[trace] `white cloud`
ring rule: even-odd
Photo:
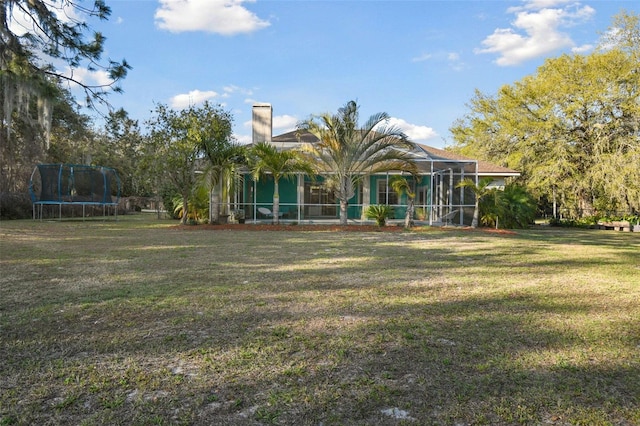
[[[193,90],[186,94],[180,94],[175,96],[171,98],[170,103],[171,107],[178,109],[183,109],[188,107],[192,105],[196,105],[204,102],[218,96],[218,93],[214,91],[207,91]]]
[[[273,116],[273,124],[274,134],[278,134],[285,133],[295,130],[297,124],[299,120],[296,117],[288,115],[283,115],[279,116]]]
[[[252,134],[233,134],[234,137],[238,143],[244,145],[251,144],[252,142]]]
[[[591,18],[595,12],[593,8],[568,0],[535,0],[526,2],[523,6],[509,8],[508,12],[517,14],[511,28],[499,28],[481,42],[484,48],[476,49],[476,53],[495,53],[499,55],[496,64],[503,66],[516,65],[531,59],[549,54],[562,48],[573,48],[575,44],[569,35],[560,29],[570,27]]]
[[[411,59],[411,62],[421,62],[429,60],[432,56],[431,54],[425,53]]]
[[[247,0],[160,0],[161,7],[155,13],[156,24],[159,28],[174,32],[197,31],[204,31],[228,36],[243,33],[250,33],[268,27],[271,23],[261,19],[241,5]]]
[[[109,78],[108,72],[101,70],[92,71],[85,68],[73,68],[66,67],[62,74],[66,77],[87,86],[104,86],[112,84],[113,80]]]
[[[420,55],[411,59],[411,62],[415,63],[422,62],[432,61],[437,62],[447,62],[450,68],[455,71],[459,71],[463,69],[465,65],[461,58],[459,53],[453,52],[446,52],[442,51],[434,54],[426,53]]]
[[[590,44],[584,44],[586,45],[578,46],[572,48],[572,52],[578,54],[584,54],[591,51],[595,48],[594,45]]]
[[[393,126],[400,128],[409,138],[411,140],[415,142],[422,142],[439,136],[432,128],[426,126],[422,126],[409,123],[402,119],[393,117],[389,119],[387,124]]]
[[[510,7],[507,11],[511,13],[514,12],[518,12],[522,10],[537,10],[556,7],[570,3],[575,3],[575,0],[525,0],[522,6],[518,6]]]

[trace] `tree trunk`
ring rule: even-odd
[[[273,205],[272,216],[273,214],[272,223],[277,224],[279,224],[279,184],[278,180],[274,179],[274,186]]]
[[[210,211],[210,223],[219,223],[219,211],[220,197],[219,188],[217,184],[212,192]]]
[[[476,195],[476,200],[474,210],[473,217],[471,225],[472,228],[477,228],[479,219],[479,200],[477,196]]]
[[[405,218],[405,222],[404,224],[405,228],[410,228],[414,226],[413,213],[414,215],[414,203],[413,199],[409,199],[406,211]]]
[[[188,194],[183,194],[183,212],[181,220],[181,224],[184,225],[187,223],[188,215]]]
[[[349,182],[348,177],[342,177],[340,183],[340,193],[336,195],[338,195],[340,202],[340,225],[347,225],[348,223],[347,211],[348,203],[348,199],[352,196],[351,191],[349,191],[350,185],[349,187]]]
[[[340,199],[340,225],[346,225],[348,224],[347,217],[347,213],[348,201],[344,199]]]

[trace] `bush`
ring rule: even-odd
[[[386,219],[391,217],[394,215],[394,211],[392,207],[387,205],[370,205],[365,212],[365,217],[368,219],[374,219],[378,226],[385,226],[386,222]]]
[[[24,219],[31,218],[33,215],[32,203],[28,195],[17,193],[18,194],[0,193],[0,219]]]

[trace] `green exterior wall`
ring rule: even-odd
[[[288,215],[289,218],[295,218],[297,214],[297,176],[290,179],[283,179],[279,180],[280,211]],[[272,210],[273,202],[273,198],[274,182],[272,176],[266,176],[257,181],[255,186],[256,190],[256,196],[255,201],[258,207],[266,207]],[[379,204],[377,186],[379,181],[385,181],[388,177],[385,175],[369,176],[370,194],[370,198],[369,205]],[[362,207],[358,199],[361,189],[349,200],[348,213],[348,219],[360,219],[362,216]],[[250,175],[244,175],[244,197],[245,210],[254,204],[253,194],[254,182]],[[401,206],[394,206],[394,217],[397,219],[403,219],[406,211],[407,196],[400,197],[399,203]],[[429,187],[430,180],[430,176],[422,176],[419,181],[418,185]],[[339,201],[336,199],[336,218],[339,218]],[[321,184],[324,181],[323,177],[319,177],[314,181]],[[309,182],[313,181],[309,177],[305,176],[305,182]]]

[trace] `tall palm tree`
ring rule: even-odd
[[[414,224],[413,216],[414,210],[414,202],[416,194],[412,189],[412,186],[408,180],[405,176],[395,175],[390,180],[390,186],[398,195],[400,197],[406,194],[407,198],[407,208],[406,210],[404,228],[411,228]]]
[[[274,181],[273,208],[273,223],[279,224],[279,182],[281,178],[289,179],[300,173],[304,173],[310,176],[314,176],[314,170],[307,158],[302,152],[295,150],[283,150],[279,151],[275,146],[268,142],[259,142],[251,148],[249,155],[249,162],[254,179],[260,179],[260,177],[269,174],[273,177]]]
[[[299,130],[308,131],[320,140],[315,144],[308,146],[308,151],[318,166],[320,172],[326,179],[327,186],[332,190],[340,201],[340,223],[346,226],[348,200],[354,196],[357,184],[363,177],[371,174],[392,171],[416,171],[416,166],[407,152],[402,150],[413,148],[405,134],[396,126],[388,125],[389,116],[385,113],[378,113],[371,116],[362,127],[358,127],[359,115],[357,102],[349,101],[345,106],[339,109],[337,114],[331,115],[327,113],[309,119],[299,125]]]
[[[489,194],[491,190],[488,186],[493,182],[493,178],[487,177],[483,178],[477,183],[473,180],[469,178],[466,178],[457,185],[458,188],[468,188],[474,193],[475,197],[475,204],[472,222],[471,225],[472,228],[477,228],[479,219],[480,202],[482,198]]]

